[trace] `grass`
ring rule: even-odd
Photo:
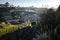
[[[13,25],[9,23],[10,24],[5,24],[3,21],[0,25],[2,28],[0,28],[0,38],[3,34],[4,35],[8,33],[13,32],[17,30],[19,29],[17,28],[21,29],[26,27],[31,26],[31,22],[26,22],[21,24],[15,25]]]

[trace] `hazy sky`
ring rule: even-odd
[[[17,5],[27,7],[28,6],[32,6],[32,5],[36,7],[54,7],[54,8],[58,7],[59,4],[60,6],[60,1],[58,0],[0,0],[0,3],[10,2],[8,3],[13,4],[17,6]]]

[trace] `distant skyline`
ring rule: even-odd
[[[60,0],[0,0],[0,4],[5,4],[3,3],[10,2],[8,3],[15,5],[16,6],[20,5],[18,6],[25,7],[33,6],[36,7],[46,7],[51,8],[49,7],[57,8],[60,4]]]

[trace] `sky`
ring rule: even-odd
[[[36,7],[45,7],[52,8],[50,7],[57,8],[60,4],[60,0],[0,0],[0,4],[5,4],[3,3],[10,2],[8,3],[15,5],[16,6],[20,5],[18,6],[25,7],[33,6]]]

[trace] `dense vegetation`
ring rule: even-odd
[[[28,26],[31,26],[31,23],[29,22],[24,23],[16,25],[12,25],[11,23],[5,24],[3,21],[0,25],[0,38],[3,34],[4,35],[8,33],[16,31],[16,30],[24,28]]]
[[[0,32],[0,40],[31,40],[35,37],[37,36],[34,34],[38,33],[37,30],[38,32],[38,28],[34,26],[32,28],[31,24],[26,22],[27,23],[20,24],[20,26],[18,25],[7,24],[7,26],[5,26],[6,24],[5,23],[1,23],[0,27],[1,26],[2,26]],[[3,36],[1,36],[2,34]],[[29,25],[30,25],[30,26],[29,27]],[[19,27],[18,28],[18,26],[19,26]],[[3,28],[2,29],[2,27],[3,27]],[[4,35],[4,34],[5,34],[6,35]]]
[[[38,24],[38,25],[40,29],[41,34],[42,33],[46,33],[46,31],[48,35],[49,33],[49,37],[48,40],[60,40],[60,33],[59,35],[60,31],[60,5],[57,10],[58,11],[55,11],[51,8],[52,9],[48,9],[46,13],[40,14],[40,19],[41,19],[39,23]]]

